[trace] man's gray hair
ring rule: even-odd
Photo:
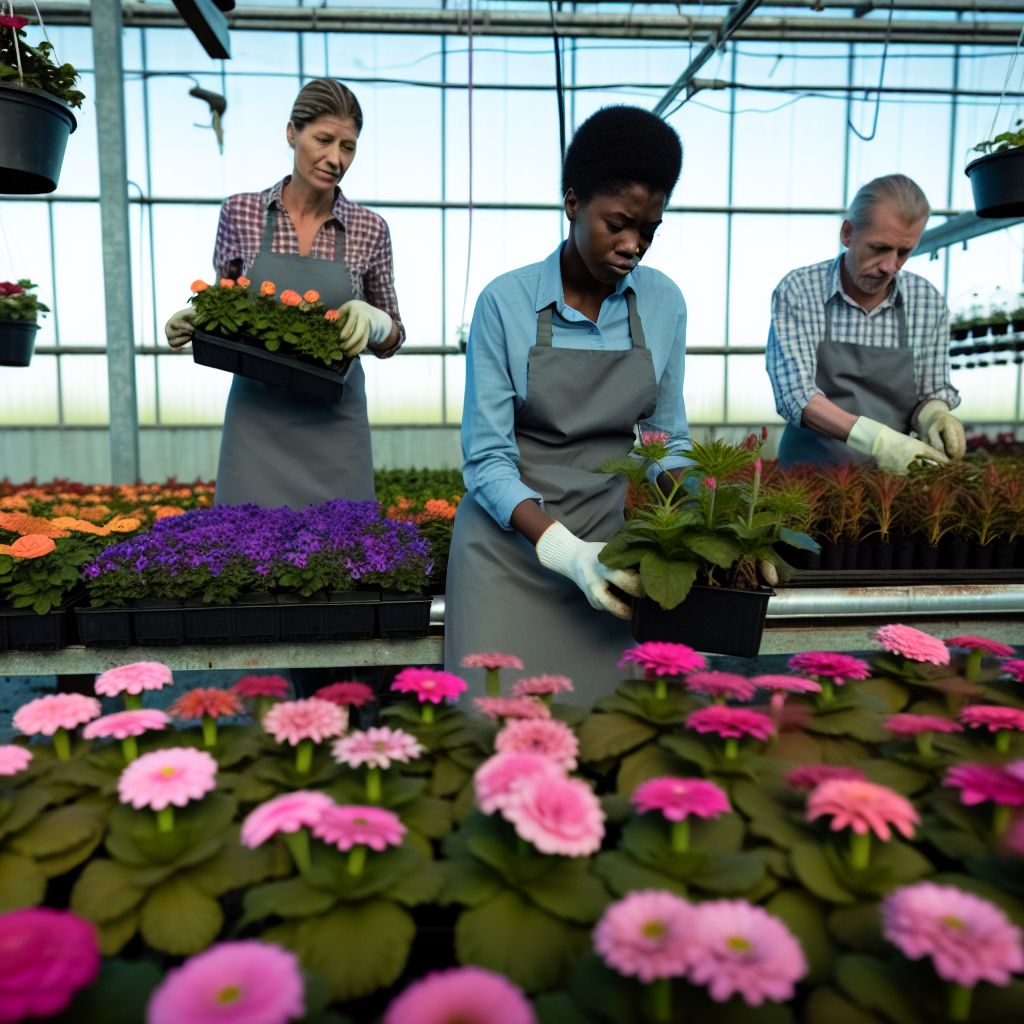
[[[910,178],[901,174],[890,174],[872,180],[858,190],[845,217],[858,229],[867,226],[871,221],[875,206],[884,201],[890,203],[897,215],[908,225],[930,216],[930,205],[922,189]]]

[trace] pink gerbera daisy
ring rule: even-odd
[[[950,660],[950,652],[944,643],[936,638],[915,628],[901,624],[892,624],[879,627],[875,633],[875,639],[885,650],[913,661],[931,663],[937,665],[948,665]]]
[[[171,970],[154,992],[148,1007],[147,1024],[282,1024],[304,1017],[305,1012],[303,981],[300,966],[295,954],[276,945],[258,940],[242,940],[219,943],[189,958],[179,967]]]
[[[929,732],[950,733],[963,731],[963,727],[954,720],[935,715],[923,715],[908,713],[902,713],[888,716],[884,723],[884,727],[895,735],[904,736],[915,736]]]
[[[1024,731],[1024,711],[1014,708],[991,705],[970,705],[960,709],[959,720],[971,728],[986,728],[995,735],[995,748],[1001,753],[1007,753],[1010,748],[1011,731]]]
[[[558,693],[566,693],[573,692],[574,687],[572,681],[569,677],[561,675],[545,675],[520,678],[514,685],[512,692],[514,696],[525,696],[548,697]]]
[[[1004,661],[1000,667],[1001,673],[1008,675],[1017,682],[1024,682],[1024,659]]]
[[[21,706],[15,713],[12,720],[14,728],[27,735],[38,735],[53,736],[59,729],[71,730],[99,716],[101,711],[100,701],[95,698],[75,693],[60,693],[40,697]]]
[[[746,736],[751,736],[759,740],[767,740],[775,731],[775,725],[769,717],[758,712],[743,708],[716,705],[694,711],[689,714],[686,721],[686,727],[701,733],[714,733],[726,739],[737,739]]]
[[[792,656],[786,664],[789,669],[823,679],[829,679],[836,685],[842,685],[851,680],[861,680],[869,677],[871,670],[869,664],[861,659],[846,654],[831,652],[801,652]]]
[[[749,1006],[759,1006],[766,1000],[781,1002],[793,997],[795,985],[807,972],[807,962],[800,944],[783,922],[763,909],[741,900],[716,900],[696,905],[692,927],[695,939],[690,948],[689,977],[693,983],[707,985],[711,999],[723,1003],[738,993]]]
[[[873,832],[880,840],[887,841],[891,838],[891,825],[907,838],[911,838],[920,819],[916,810],[908,800],[890,788],[867,781],[847,779],[833,779],[821,783],[808,795],[806,820],[811,821],[826,815],[832,816],[830,826],[834,832],[848,827],[861,836]]]
[[[706,661],[703,656],[687,645],[667,642],[649,641],[625,651],[618,663],[619,667],[626,667],[630,664],[635,664],[644,669],[646,678],[651,679],[662,676],[679,677],[706,667]]]
[[[516,799],[517,792],[536,775],[551,777],[562,777],[564,772],[560,765],[545,755],[534,753],[497,753],[479,766],[474,774],[474,786],[477,805],[483,813],[488,815],[503,809]]]
[[[97,677],[94,688],[97,695],[113,697],[123,693],[134,696],[150,690],[159,690],[173,682],[171,670],[164,664],[157,662],[137,662],[109,669]]]
[[[238,693],[219,688],[196,688],[184,694],[169,706],[168,713],[173,717],[184,719],[199,719],[205,717],[216,718],[233,716],[241,714],[243,710],[241,698]]]
[[[787,784],[796,789],[811,790],[824,782],[837,779],[844,780],[867,780],[867,775],[863,770],[851,765],[837,765],[820,763],[802,765],[789,771],[785,777]]]
[[[590,856],[599,850],[604,833],[604,813],[598,799],[588,785],[581,780],[554,776],[534,775],[502,810],[504,817],[512,823],[519,837],[535,846],[541,853],[571,857]]]
[[[942,785],[956,788],[961,791],[961,802],[966,805],[973,805],[989,801],[1004,806],[1024,806],[1024,778],[1006,769],[994,766],[981,764],[965,764],[948,768]]]
[[[264,729],[273,736],[277,743],[286,743],[295,746],[306,740],[316,743],[343,733],[347,725],[347,711],[328,701],[314,697],[275,704],[263,718]]]
[[[536,1024],[536,1018],[530,1003],[521,990],[501,975],[478,967],[464,966],[431,973],[413,984],[391,1002],[383,1017],[383,1024],[527,1024]]]
[[[982,637],[973,635],[963,635],[949,638],[944,641],[948,648],[958,648],[982,652],[986,654],[1003,657],[1012,657],[1015,652],[1014,648],[1005,644]]]
[[[474,699],[474,703],[477,708],[493,720],[508,719],[551,719],[551,711],[548,705],[541,700],[530,696],[513,697],[479,697]]]
[[[336,762],[355,768],[362,766],[386,770],[394,763],[406,763],[421,756],[424,749],[414,736],[402,730],[385,727],[370,728],[362,732],[353,732],[335,741],[332,747],[332,753]]]
[[[334,805],[325,809],[316,823],[312,827],[313,834],[327,844],[336,846],[342,852],[350,851],[354,846],[365,846],[379,852],[390,846],[400,846],[407,830],[395,813],[380,807],[353,805]]]
[[[118,793],[120,801],[138,809],[147,807],[155,811],[161,811],[170,806],[183,807],[192,800],[200,799],[216,787],[217,762],[208,753],[191,748],[167,748],[140,756],[123,770],[118,781]]]
[[[562,722],[553,720],[515,720],[505,725],[495,738],[495,750],[500,753],[536,753],[550,758],[567,771],[576,768],[579,746],[578,739],[569,727]]]
[[[884,935],[910,959],[931,958],[936,973],[945,980],[968,988],[983,980],[1002,986],[1010,984],[1012,973],[1024,970],[1021,930],[1013,925],[1002,910],[989,901],[951,886],[922,882],[895,890],[881,904]]]
[[[369,685],[354,681],[346,682],[342,681],[333,683],[319,689],[315,695],[318,699],[326,700],[338,705],[360,707],[375,700],[376,696],[373,689]]]
[[[673,777],[658,777],[642,783],[634,790],[632,801],[639,813],[657,810],[669,821],[680,822],[692,816],[709,819],[730,811],[729,801],[724,791],[713,783],[701,779]]]
[[[749,681],[756,687],[778,693],[791,694],[815,694],[821,692],[821,685],[817,682],[800,676],[781,674],[766,674],[753,677]]]
[[[171,723],[168,716],[163,710],[140,708],[113,713],[94,720],[84,727],[82,734],[85,739],[110,738],[120,740],[141,735],[146,732],[163,730]]]
[[[241,842],[245,847],[256,848],[277,834],[292,834],[303,828],[312,828],[320,819],[326,810],[334,806],[334,802],[326,794],[316,791],[299,790],[284,794],[263,803],[254,808],[243,821],[241,829]]]
[[[640,890],[632,892],[607,907],[594,929],[593,938],[595,950],[609,967],[626,977],[636,977],[646,984],[661,979],[685,976],[690,946],[697,940],[694,931],[694,907],[685,900],[667,891],[653,890]]]
[[[290,693],[290,682],[281,675],[258,675],[254,674],[244,676],[235,682],[231,688],[233,692],[244,698],[254,698],[265,697],[283,699]]]
[[[0,777],[12,776],[19,773],[27,768],[32,759],[32,753],[24,747],[18,745],[10,744],[0,746]]]
[[[424,668],[409,667],[402,670],[397,674],[391,686],[393,691],[415,694],[421,703],[439,704],[446,700],[454,700],[467,690],[467,683],[459,677],[450,673]]]
[[[464,656],[459,664],[464,668],[482,668],[487,670],[502,669],[513,669],[520,670],[524,668],[523,662],[517,656],[495,652],[485,652],[481,653],[471,653]]]
[[[686,690],[706,695],[721,701],[728,699],[743,701],[750,701],[756,693],[756,686],[752,681],[739,674],[709,670],[690,673],[685,679]]]

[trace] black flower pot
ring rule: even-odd
[[[378,618],[377,633],[382,639],[408,639],[424,637],[429,632],[431,596],[387,590],[381,592],[381,601],[377,609]]]
[[[890,570],[893,568],[894,556],[894,544],[890,541],[877,541],[872,548],[872,555],[871,568],[878,570]]]
[[[132,626],[136,641],[141,645],[181,645],[185,638],[183,601],[176,599],[152,598],[136,602],[132,610]]]
[[[132,612],[130,608],[113,606],[95,607],[79,606],[75,610],[79,636],[83,644],[88,647],[126,647],[133,643]]]
[[[892,568],[899,570],[908,570],[913,568],[915,564],[916,542],[909,538],[900,538],[893,541],[893,555]]]
[[[683,643],[703,652],[754,658],[758,653],[769,601],[774,592],[769,589],[748,590],[694,585],[684,601],[674,609],[665,610],[650,598],[634,600],[632,606],[632,634],[638,642],[659,641]]]
[[[1018,541],[1016,540],[998,540],[996,543],[993,567],[999,569],[1013,569]]]
[[[989,332],[989,324],[975,324],[969,330],[970,336],[973,338],[982,338],[987,336]],[[980,348],[976,347],[973,351],[975,352],[982,351],[987,351],[987,348]]]
[[[940,549],[938,545],[933,545],[929,543],[918,543],[916,550],[916,568],[927,570],[932,570],[938,568]]]
[[[279,607],[271,594],[243,594],[230,606],[231,616],[231,641],[239,643],[263,643],[277,641],[280,637]]]
[[[821,544],[820,567],[823,570],[837,571],[842,569],[844,561],[846,544],[840,543],[834,543],[826,542]]]
[[[998,322],[990,324],[990,333],[994,336],[1002,336],[1008,334],[1010,326],[1008,322]],[[1000,346],[995,346],[995,350],[999,350]]]
[[[964,327],[958,327],[956,328],[952,328],[950,333],[953,340],[961,341],[967,338],[968,334],[968,328]]]
[[[199,597],[185,601],[183,615],[185,640],[189,642],[206,643],[228,643],[234,640],[232,634],[233,618],[231,606],[206,604]]]
[[[843,552],[842,569],[847,570],[854,570],[868,567],[870,563],[870,551],[867,543],[855,542],[847,542]]]
[[[56,188],[69,135],[77,128],[77,122],[69,106],[46,92],[9,84],[0,84],[0,193],[23,194],[39,194],[52,192]]]
[[[280,638],[285,641],[304,642],[319,642],[327,639],[326,612],[326,594],[320,594],[306,597],[290,594],[279,594],[276,598],[280,627]]]
[[[1024,216],[1024,146],[984,155],[968,164],[965,171],[970,180],[977,215],[982,218],[1007,218]]]
[[[0,319],[0,366],[23,367],[30,365],[39,324],[31,321]]]
[[[975,543],[971,545],[968,564],[973,569],[985,570],[991,568],[993,564],[995,553],[995,542],[989,542],[985,544]]]
[[[1011,328],[1014,333],[1020,333],[1024,332],[1024,319],[1013,318],[1011,321]]]
[[[966,541],[954,539],[949,539],[942,546],[942,556],[940,560],[944,567],[954,570],[962,570],[967,567],[970,548],[970,544]]]

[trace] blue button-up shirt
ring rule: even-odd
[[[639,267],[618,282],[615,292],[604,299],[596,323],[566,304],[560,273],[560,246],[545,260],[499,276],[484,289],[476,304],[467,347],[466,388],[462,422],[463,476],[467,487],[498,524],[509,530],[512,510],[525,499],[543,500],[542,496],[522,482],[518,469],[520,454],[515,438],[514,417],[526,400],[528,355],[536,339],[537,312],[554,302],[552,346],[581,349],[626,350],[631,346],[624,289],[632,287],[658,384],[657,406],[652,416],[639,424],[641,431],[663,431],[673,452],[689,448],[690,441],[683,396],[686,307],[681,291],[667,276],[651,268]],[[674,455],[661,462],[666,470],[687,464],[687,460]],[[652,466],[652,479],[661,469]]]
[[[825,338],[826,316],[831,318],[831,341],[883,348],[899,347],[901,304],[907,310],[908,344],[912,351],[918,402],[937,397],[953,409],[960,403],[959,394],[950,382],[948,310],[941,294],[928,280],[910,272],[900,271],[887,298],[871,311],[866,311],[852,300],[842,288],[839,258],[794,270],[783,279],[772,294],[771,325],[766,350],[766,367],[774,392],[777,412],[789,423],[800,426],[803,409],[814,394],[824,394],[816,383],[817,346]]]

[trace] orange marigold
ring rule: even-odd
[[[0,528],[21,535],[34,534],[54,538],[61,538],[69,536],[66,530],[56,526],[48,519],[20,513],[0,513]]]
[[[324,317],[327,320],[333,322],[338,320],[340,315],[338,310],[334,309],[330,309],[325,312]]]
[[[309,303],[314,303],[319,301],[320,297],[320,293],[312,289],[309,289],[303,295],[303,299]]]
[[[273,296],[276,292],[276,285],[270,281],[263,281],[260,287],[260,295],[265,296]]]
[[[171,716],[184,719],[194,719],[206,716],[214,718],[241,714],[243,710],[242,700],[238,695],[230,691],[217,688],[198,688],[184,694],[168,707],[168,712]]]
[[[284,304],[290,306],[298,306],[302,300],[300,295],[296,292],[290,289],[282,292],[280,296],[280,301]]]
[[[456,512],[456,507],[444,499],[430,499],[424,504],[423,514],[423,518],[454,519]]]
[[[235,280],[225,277],[220,279],[219,282],[220,287],[228,289],[235,287]]]
[[[109,521],[106,525],[106,529],[111,532],[118,533],[130,533],[139,529],[142,525],[140,520],[132,517],[119,517]]]
[[[44,556],[54,551],[56,547],[55,543],[50,537],[38,534],[25,534],[12,543],[10,547],[10,554],[16,558],[31,559]]]
[[[250,279],[244,276],[239,276],[237,279],[237,284],[241,287],[248,288],[251,283]]]
[[[184,510],[180,508],[169,506],[160,506],[156,508],[154,518],[158,520],[184,514]]]
[[[209,286],[206,282],[201,279],[197,279],[192,282],[191,287],[192,292],[197,293],[201,292],[207,289]]]

